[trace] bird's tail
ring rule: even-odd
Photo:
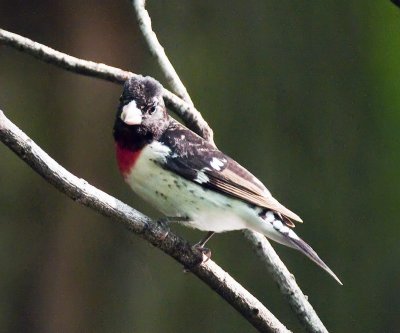
[[[339,284],[343,285],[343,284],[333,271],[328,267],[325,263],[311,247],[310,245],[309,245],[299,237],[296,235],[297,237],[298,238],[293,238],[288,235],[287,237],[288,243],[289,241],[292,246],[292,247],[298,250],[305,255],[323,269],[335,279]]]
[[[269,211],[265,218],[266,222],[271,224],[273,228],[274,233],[268,232],[263,233],[266,237],[284,245],[291,247],[299,251],[305,255],[334,278],[339,284],[343,285],[339,278],[336,275],[324,262],[312,248],[304,241],[290,228],[283,222],[280,216],[276,214],[271,215]]]

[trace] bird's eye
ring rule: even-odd
[[[152,115],[156,110],[156,106],[154,103],[149,109],[148,113],[150,114],[148,115]]]

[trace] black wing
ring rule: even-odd
[[[170,126],[160,139],[160,141],[166,144],[172,150],[163,167],[174,172],[187,179],[208,188],[225,194],[252,204],[270,209],[281,214],[289,219],[302,222],[300,217],[279,203],[259,180],[248,171],[232,159],[208,143],[203,139],[176,121],[171,121]]]

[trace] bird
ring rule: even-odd
[[[166,217],[166,221],[175,221],[189,227],[208,232],[206,237],[196,244],[197,248],[207,250],[204,246],[214,233],[247,229],[260,233],[269,239],[299,251],[309,258],[334,278],[338,283],[342,284],[338,277],[320,258],[314,250],[293,231],[294,222],[302,222],[301,218],[276,200],[262,182],[233,159],[176,120],[169,116],[163,97],[163,86],[156,80],[148,76],[135,75],[126,81],[120,98],[113,130],[118,168],[126,182],[136,194],[149,203]]]

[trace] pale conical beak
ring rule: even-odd
[[[121,115],[121,120],[128,125],[140,125],[142,122],[142,114],[141,110],[137,107],[136,102],[133,100],[128,104],[123,107]]]

